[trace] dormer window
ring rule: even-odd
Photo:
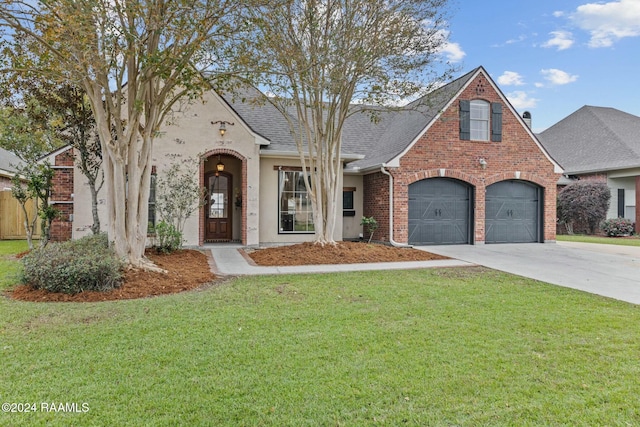
[[[502,104],[498,103],[490,103],[486,101],[477,99],[475,100],[461,100],[459,104],[460,110],[460,139],[463,140],[500,142],[502,138]]]

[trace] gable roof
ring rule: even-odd
[[[391,109],[380,107],[353,104],[354,113],[345,121],[343,132],[342,153],[343,158],[355,160],[348,164],[347,170],[356,171],[372,170],[398,158],[416,142],[447,107],[479,73],[483,74],[502,98],[506,106],[519,117],[482,66],[473,70],[403,107]],[[248,128],[269,142],[269,146],[263,146],[260,154],[267,155],[271,153],[290,153],[297,156],[297,147],[287,121],[277,109],[268,102],[250,102],[266,95],[254,88],[245,88],[240,93],[220,95],[230,108],[244,121]],[[523,126],[527,129],[534,141],[560,172],[559,167],[539,142],[536,137],[523,122]],[[294,123],[298,122],[295,111],[290,111],[287,118]],[[372,111],[376,113],[372,121]]]
[[[22,165],[22,161],[14,154],[4,149],[0,148],[0,174],[13,176],[16,171],[16,166]]]
[[[584,106],[538,135],[539,140],[550,153],[565,169],[565,173],[570,174],[586,173],[636,167],[640,167],[640,117],[612,108],[604,107]]]

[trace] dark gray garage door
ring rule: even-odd
[[[455,244],[471,244],[472,206],[472,187],[463,182],[446,178],[432,178],[419,181],[409,185],[409,212],[408,219],[409,243],[414,245]]]
[[[541,188],[531,183],[520,181],[502,181],[487,187],[486,194],[485,243],[528,243],[541,241],[541,212],[542,192]]]

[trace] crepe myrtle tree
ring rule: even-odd
[[[252,38],[241,46],[253,52],[246,56],[254,58],[252,66],[262,72],[256,80],[270,95],[264,102],[270,102],[283,114],[295,139],[303,171],[305,187],[312,204],[316,243],[334,243],[334,232],[338,216],[339,188],[342,164],[340,156],[344,123],[349,116],[367,111],[364,105],[396,105],[402,100],[428,92],[435,82],[445,80],[452,68],[445,64],[440,53],[446,44],[446,0],[413,0],[391,1],[365,0],[282,0],[252,11]],[[360,105],[354,106],[356,99]]]
[[[108,234],[117,254],[133,267],[158,270],[144,255],[147,235],[148,209],[154,140],[179,103],[197,99],[210,82],[205,82],[199,70],[206,69],[219,85],[228,76],[223,70],[231,55],[237,51],[233,47],[234,36],[246,28],[245,12],[259,2],[251,0],[158,0],[151,2],[139,0],[61,0],[54,1],[0,0],[0,25],[5,31],[4,43],[11,43],[11,34],[18,34],[38,43],[58,62],[63,76],[84,89],[93,113],[101,146],[107,205]]]

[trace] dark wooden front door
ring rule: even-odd
[[[230,204],[231,199],[232,179],[231,175],[224,172],[216,173],[210,173],[205,176],[205,182],[207,186],[207,203],[205,206],[205,240],[210,241],[231,240],[232,236],[232,229],[231,224],[232,216],[232,212]]]

